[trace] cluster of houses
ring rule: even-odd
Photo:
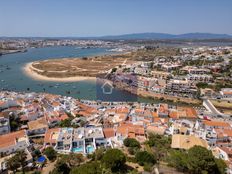
[[[0,120],[2,120],[0,126],[0,149],[1,159],[0,170],[6,169],[6,161],[2,159],[7,159],[19,150],[24,150],[28,153],[29,163],[31,159],[31,147],[37,145],[31,141],[38,138],[43,139],[42,146],[39,146],[41,151],[51,145],[57,152],[66,154],[71,153],[81,153],[85,155],[93,153],[98,147],[115,148],[122,148],[124,139],[128,137],[137,139],[141,143],[145,141],[149,133],[153,133],[172,137],[172,142],[171,147],[177,149],[183,149],[187,150],[195,145],[199,145],[210,149],[216,157],[225,160],[228,165],[228,172],[232,170],[232,122],[230,118],[214,118],[204,116],[209,112],[202,107],[199,108],[187,106],[177,106],[164,103],[154,104],[145,103],[109,102],[79,100],[68,97],[42,93],[26,93],[6,92],[0,92]],[[13,118],[17,118],[18,122],[18,128],[12,131],[10,122]],[[70,120],[70,127],[61,127],[60,123],[65,120]]]
[[[117,83],[122,83],[126,84],[131,87],[134,87],[140,90],[145,90],[151,93],[157,93],[181,97],[196,98],[200,95],[197,85],[198,83],[202,83],[214,85],[216,82],[221,83],[224,81],[232,80],[232,71],[228,72],[229,74],[226,76],[222,73],[230,66],[232,58],[232,47],[200,47],[198,48],[181,48],[182,55],[178,56],[166,57],[154,57],[153,61],[146,61],[137,62],[131,65],[122,65],[117,67],[117,71],[113,73],[113,75],[109,76],[110,80]],[[223,93],[218,92],[216,96],[221,96],[221,98],[224,98]]]

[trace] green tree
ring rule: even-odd
[[[196,174],[194,173],[201,174],[224,174],[226,169],[226,165],[224,161],[220,159],[216,159],[213,155],[212,152],[203,147],[199,146],[194,146],[187,151],[183,151],[175,150],[171,151],[170,155],[169,164],[170,165],[183,172],[191,173]]]
[[[105,168],[110,168],[112,172],[118,171],[122,168],[123,168],[126,161],[126,158],[124,154],[121,150],[117,149],[111,149],[107,150],[102,159],[102,163],[107,167]]]
[[[25,172],[25,168],[27,164],[26,159],[27,161],[27,153],[26,155],[25,151],[17,151],[15,157],[17,161],[19,161],[21,169],[22,169],[22,173],[24,174]]]
[[[71,123],[72,119],[71,118],[67,118],[67,119],[61,121],[59,124],[60,127],[70,127],[73,125]]]
[[[138,164],[143,166],[145,164],[154,164],[156,163],[156,159],[154,155],[146,151],[140,151],[136,153],[135,157],[138,163]]]
[[[171,141],[170,137],[165,136],[156,134],[152,134],[151,132],[148,137],[148,141],[146,141],[146,145],[147,144],[154,150],[158,161],[162,160],[166,160],[167,156],[168,158],[168,153],[171,148]]]
[[[12,171],[14,172],[12,173],[16,173],[17,169],[20,167],[20,163],[19,162],[16,158],[15,156],[14,156],[10,158],[6,161],[7,165],[7,168]]]
[[[226,172],[227,165],[226,164],[222,159],[215,159],[215,160],[217,167],[218,173],[223,174],[227,173]]]
[[[123,142],[126,147],[136,147],[140,148],[140,144],[136,139],[132,138],[126,138],[126,140],[125,138]]]
[[[128,147],[128,151],[130,155],[135,155],[139,150],[139,148],[137,147]]]
[[[112,68],[111,73],[113,73],[117,71],[117,68]]]
[[[39,149],[36,149],[34,150],[32,155],[35,157],[37,157],[37,158],[41,156],[41,153]]]
[[[57,152],[52,148],[54,147],[47,147],[44,152],[44,153],[50,161],[54,161],[55,160],[57,156]]]
[[[71,174],[102,174],[103,172],[102,168],[99,166],[101,166],[99,162],[98,162],[92,161],[94,162],[90,162],[82,165],[78,167],[73,168],[70,173]]]
[[[69,174],[70,170],[69,166],[68,166],[64,160],[60,159],[58,160],[57,161],[55,165],[55,168],[52,173],[54,174],[58,173],[56,174]]]
[[[199,88],[203,88],[204,89],[209,87],[208,83],[200,82],[195,85]]]
[[[104,154],[105,150],[104,148],[100,148],[96,150],[93,155],[93,159],[97,161],[97,160],[101,160]]]
[[[169,165],[175,168],[180,171],[184,172],[188,170],[187,163],[188,165],[187,153],[183,151],[179,150],[174,150],[170,152],[169,160],[168,161]]]
[[[206,173],[213,174],[217,170],[217,166],[213,155],[212,152],[203,147],[199,146],[195,146],[191,148],[190,148],[188,152],[188,164],[187,164],[189,172],[194,173]]]
[[[11,131],[17,131],[21,125],[20,122],[20,118],[15,116],[14,114],[11,114],[9,118]]]

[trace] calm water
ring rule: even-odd
[[[22,68],[26,63],[38,60],[42,60],[55,58],[74,57],[94,56],[97,55],[109,54],[106,49],[102,48],[81,49],[76,47],[68,46],[63,47],[49,47],[43,48],[29,49],[28,52],[22,53],[11,54],[0,56],[0,90],[4,89],[16,91],[42,92],[46,92],[50,93],[63,95],[70,96],[77,98],[93,100],[97,100],[96,95],[96,91],[101,90],[101,84],[95,84],[95,82],[90,81],[70,82],[66,83],[58,82],[54,82],[40,81],[34,80],[24,74]],[[114,89],[112,94],[107,96],[106,100],[117,101],[134,101],[138,100],[144,102],[151,102],[151,100],[141,98],[137,98],[137,96],[121,90]],[[70,94],[66,92],[69,90]]]

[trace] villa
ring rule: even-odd
[[[34,121],[31,121],[27,123],[28,127],[28,132],[26,132],[30,135],[39,134],[44,134],[48,128],[48,124],[45,118],[43,117],[40,118]]]
[[[10,133],[3,135],[0,136],[0,153],[5,154],[10,154],[16,152],[18,150],[23,150],[27,149],[27,148],[30,144],[28,137],[25,130],[21,130],[19,131]]]
[[[171,148],[178,149],[183,149],[187,150],[196,145],[201,146],[207,148],[208,148],[208,145],[206,141],[197,137],[193,135],[186,135],[176,134],[172,136],[172,139]]]
[[[82,127],[80,128],[61,128],[49,129],[45,134],[44,145],[47,146],[53,146],[56,151],[62,153],[68,153],[72,152],[77,153],[88,154],[92,153],[100,146],[105,146],[106,144],[106,140],[104,136],[103,131],[101,127],[88,127],[86,128]]]

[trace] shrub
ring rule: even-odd
[[[52,148],[54,147],[49,147],[45,149],[44,153],[50,161],[54,161],[55,160],[57,156],[57,152]]]
[[[139,165],[143,165],[142,166],[147,163],[154,164],[156,163],[156,159],[155,159],[154,155],[146,151],[140,151],[136,153],[135,157],[137,161],[139,164]]]
[[[121,150],[117,149],[110,149],[108,150],[107,150],[102,159],[103,164],[108,168],[112,169],[110,170],[113,171],[119,171],[124,165],[126,161],[126,158],[124,154]]]
[[[136,139],[132,138],[126,138],[126,140],[125,138],[123,142],[126,147],[138,147],[139,149],[140,145],[140,144]]]

